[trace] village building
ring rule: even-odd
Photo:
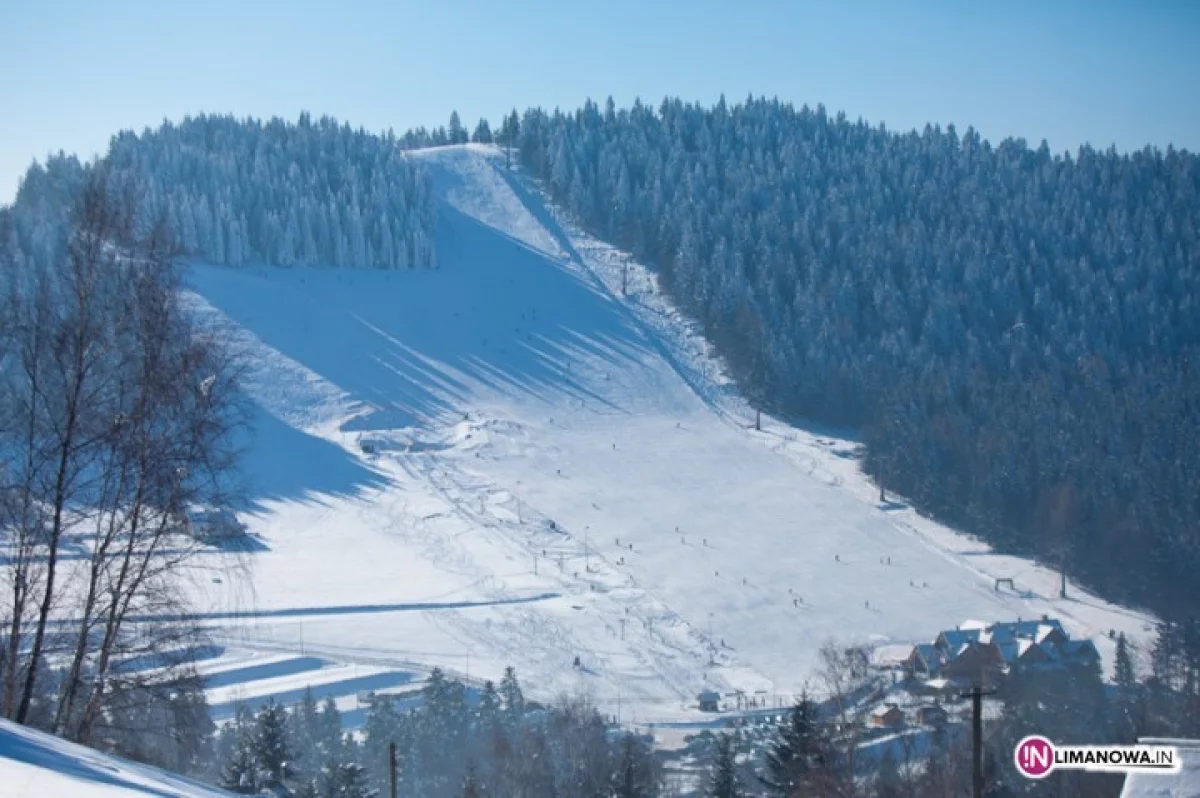
[[[697,697],[700,711],[705,712],[716,712],[720,711],[719,702],[720,704],[720,695],[716,691],[706,690],[699,693]]]
[[[934,704],[935,705],[924,705],[919,707],[916,713],[917,723],[921,725],[936,727],[944,726],[948,721],[949,717],[947,712],[942,706]]]
[[[883,728],[899,728],[904,726],[905,718],[903,711],[896,704],[887,704],[873,710],[870,714],[870,722],[872,726]]]
[[[993,623],[969,619],[955,629],[941,631],[932,643],[892,644],[878,647],[870,654],[870,668],[877,672],[891,672],[893,681],[906,680],[917,692],[929,694],[949,693],[973,684],[994,683],[1013,671],[1029,669],[1095,666],[1101,659],[1092,640],[1072,640],[1059,621],[1044,616],[1040,619]]]

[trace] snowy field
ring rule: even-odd
[[[132,798],[148,796],[159,798],[218,798],[232,794],[147,766],[121,759],[0,719],[0,796],[18,796],[22,798]]]
[[[192,266],[189,277],[197,309],[221,326],[251,363],[259,429],[249,448],[250,508],[244,519],[265,548],[246,557],[246,575],[196,581],[196,597],[220,642],[255,655],[212,683],[209,699],[222,711],[238,698],[292,697],[306,684],[333,684],[341,706],[367,679],[396,688],[438,666],[465,679],[497,678],[510,663],[536,699],[582,691],[625,721],[687,719],[700,689],[762,691],[785,700],[812,680],[821,642],[865,643],[928,640],[963,621],[1056,616],[1073,636],[1092,637],[1111,666],[1110,628],[1148,642],[1150,618],[1069,588],[1071,599],[1058,600],[1055,574],[928,521],[900,502],[879,506],[877,491],[858,471],[853,441],[767,419],[760,433],[704,343],[660,294],[647,270],[629,263],[627,296],[621,293],[625,255],[578,232],[491,148],[470,145],[412,153],[432,170],[440,200],[438,270],[394,272]],[[1013,579],[1015,590],[994,590],[996,577]]]

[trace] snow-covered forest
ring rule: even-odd
[[[768,410],[862,429],[869,473],[943,520],[959,524],[1009,550],[1040,555],[1119,600],[1142,603],[1169,615],[1200,600],[1195,519],[1200,506],[1200,418],[1196,405],[1200,390],[1200,159],[1186,151],[1148,149],[1128,154],[1088,149],[1062,156],[1015,139],[991,145],[972,130],[928,126],[921,132],[897,133],[815,109],[754,99],[707,108],[672,100],[620,110],[589,103],[574,113],[528,109],[520,122],[520,159],[588,229],[654,265],[671,297],[701,323],[749,394]]]
[[[123,132],[114,137],[104,163],[113,181],[122,181],[137,198],[145,219],[165,218],[183,252],[212,263],[236,266],[252,264],[395,268],[436,266],[433,241],[434,207],[428,180],[419,165],[405,158],[391,135],[377,136],[324,117],[316,121],[303,113],[297,123],[202,115],[141,133]],[[81,167],[65,156],[31,167],[24,180],[14,207],[66,208],[64,189]],[[43,222],[52,217],[40,210],[28,215]]]

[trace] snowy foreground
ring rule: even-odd
[[[413,153],[432,170],[439,199],[439,269],[398,272],[192,267],[194,301],[249,358],[260,429],[250,445],[251,511],[244,519],[266,548],[244,557],[247,574],[197,579],[197,599],[228,654],[211,669],[228,675],[210,682],[210,700],[222,713],[237,699],[296,696],[305,684],[326,684],[346,710],[368,689],[411,690],[434,665],[469,679],[496,678],[511,663],[532,697],[583,692],[626,723],[695,719],[695,694],[708,687],[786,702],[813,678],[820,644],[928,640],[968,618],[991,621],[1052,615],[1075,637],[1092,637],[1111,668],[1110,628],[1145,643],[1152,618],[1101,602],[1071,585],[1069,600],[1058,600],[1056,575],[923,519],[902,503],[879,504],[876,489],[858,472],[854,442],[765,418],[761,433],[699,338],[659,294],[647,271],[630,263],[627,296],[621,294],[624,254],[577,232],[490,148],[469,145]],[[994,590],[995,578],[1012,578],[1015,589]]]
[[[0,795],[9,798],[136,798],[140,796],[155,796],[159,798],[219,798],[230,794],[157,769],[110,756],[4,720],[0,720]]]

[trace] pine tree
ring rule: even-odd
[[[511,665],[505,669],[500,686],[500,694],[503,700],[504,712],[509,716],[510,721],[521,716],[524,712],[525,706],[525,700],[516,675],[515,670]]]
[[[258,768],[254,751],[250,740],[243,739],[235,746],[231,758],[221,772],[219,781],[221,788],[240,794],[253,794],[257,792],[259,787],[258,776]]]
[[[328,696],[323,703],[319,716],[317,742],[319,749],[326,755],[336,752],[341,745],[343,731],[341,714],[332,696]]]
[[[1117,643],[1115,659],[1115,683],[1127,694],[1131,694],[1136,685],[1136,676],[1127,640],[1124,633],[1120,633],[1117,639]]]
[[[823,730],[819,723],[819,709],[805,694],[791,710],[786,720],[778,729],[775,740],[769,746],[765,758],[769,775],[764,781],[772,790],[788,796],[809,782],[809,776],[824,769],[827,765],[827,747],[823,738]]]
[[[658,780],[654,767],[654,761],[647,745],[635,734],[627,732],[621,737],[618,768],[614,775],[613,795],[617,798],[652,798],[658,794]]]
[[[710,770],[707,798],[740,798],[744,795],[736,771],[736,750],[733,736],[728,734],[722,734],[716,738],[716,746],[714,760]]]
[[[480,718],[489,721],[495,718],[500,710],[500,699],[495,686],[491,680],[486,680],[480,694],[479,699],[478,710]]]
[[[511,150],[517,144],[520,128],[519,120],[515,107],[511,113],[504,120],[502,127],[506,158],[506,168],[511,168]]]
[[[480,119],[472,135],[472,141],[484,144],[491,144],[493,141],[491,130],[486,119]]]
[[[263,787],[284,786],[294,773],[292,757],[288,742],[288,716],[285,708],[275,702],[272,697],[257,715],[253,746],[254,756],[258,771],[257,782]]]
[[[450,118],[447,133],[450,144],[457,144],[466,143],[467,139],[467,133],[463,127],[457,111],[452,111]]]
[[[378,791],[369,785],[367,774],[364,768],[356,762],[348,760],[338,764],[336,774],[334,790],[328,798],[376,798]]]

